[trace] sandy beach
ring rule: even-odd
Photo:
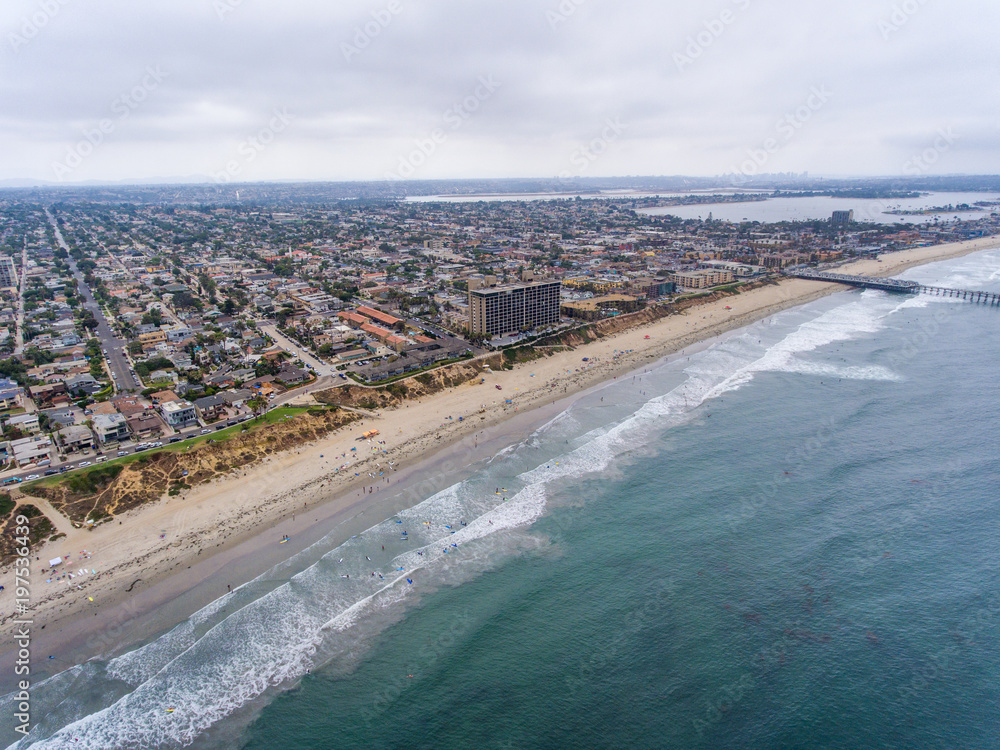
[[[584,391],[731,330],[737,329],[780,311],[843,290],[843,286],[800,280],[786,280],[691,309],[573,350],[486,375],[484,383],[467,384],[368,417],[325,438],[128,513],[91,531],[72,529],[66,537],[32,551],[32,566],[33,675],[60,671],[98,654],[112,654],[151,636],[330,533],[347,538],[447,485],[469,465],[516,441]],[[968,242],[915,249],[842,265],[839,272],[891,277],[910,267],[999,246],[997,236]],[[66,556],[68,571],[87,570],[70,581],[51,581],[41,571],[54,556]],[[0,572],[6,590],[0,593],[0,609],[9,623],[14,604],[11,567]],[[5,681],[11,678],[13,653],[0,653]],[[379,429],[377,439],[359,440],[362,431]]]

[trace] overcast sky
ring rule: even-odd
[[[205,0],[5,0],[0,9],[0,179],[25,178],[68,182],[204,175],[220,181],[653,175],[794,172],[834,175],[1000,173],[999,4],[994,0],[717,0],[697,3],[686,0]]]

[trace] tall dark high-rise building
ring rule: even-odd
[[[486,335],[491,337],[508,335],[559,322],[561,282],[555,281],[543,281],[533,283],[469,289],[469,316],[471,333]]]

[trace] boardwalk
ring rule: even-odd
[[[921,285],[917,282],[895,279],[848,275],[814,270],[800,270],[787,273],[794,278],[840,283],[860,288],[873,289],[897,293],[926,294],[958,298],[976,303],[1000,306],[1000,293]]]

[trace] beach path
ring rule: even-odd
[[[22,505],[31,505],[39,509],[49,520],[58,532],[70,536],[77,532],[70,519],[58,511],[46,500],[40,497],[26,496],[19,493],[17,497],[12,497],[16,502],[19,508]]]

